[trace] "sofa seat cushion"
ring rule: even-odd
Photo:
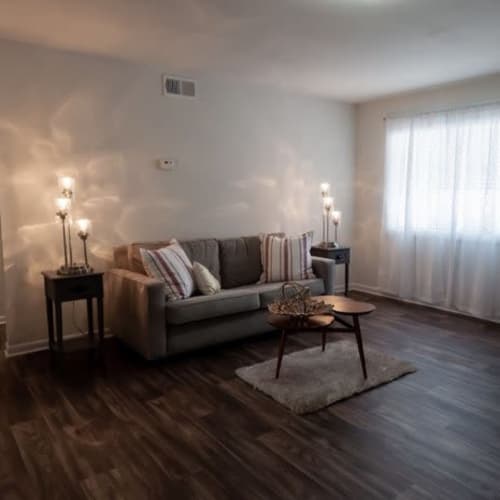
[[[261,308],[267,308],[273,301],[281,296],[281,288],[284,282],[277,282],[275,283],[268,283],[251,285],[234,289],[235,290],[246,290],[250,291],[255,290],[259,295]],[[311,289],[311,295],[321,295],[325,293],[324,281],[321,279],[315,278],[317,279],[312,279],[297,281],[296,282]]]
[[[166,303],[166,318],[167,324],[177,325],[214,318],[222,316],[257,310],[260,308],[259,294],[257,290],[241,289],[237,289],[221,290],[218,294],[208,296],[200,295],[181,300]]]

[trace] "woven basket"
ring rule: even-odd
[[[318,315],[333,314],[333,310],[332,306],[318,299],[313,299],[309,288],[294,282],[287,282],[282,285],[281,290],[281,297],[268,306],[268,310],[273,314],[282,315],[299,318],[305,318]]]

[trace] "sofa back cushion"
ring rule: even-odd
[[[129,265],[128,252],[129,245],[121,245],[113,248],[113,267],[121,269],[129,269]]]
[[[219,240],[220,270],[222,288],[231,288],[256,283],[259,279],[262,271],[261,265],[260,241],[259,236],[251,236],[249,237],[244,237],[223,239]]]
[[[209,270],[220,283],[221,277],[219,259],[219,245],[217,239],[196,239],[198,240],[182,241],[180,243],[186,253],[192,262],[199,262]]]
[[[220,281],[219,250],[217,239],[198,239],[200,240],[180,241],[180,244],[192,263],[195,261],[199,262],[209,269],[212,274]],[[140,249],[155,250],[167,246],[170,240],[162,240],[164,241],[146,242],[139,242],[133,243],[128,246],[128,261],[130,270],[142,274],[146,274],[141,257]]]

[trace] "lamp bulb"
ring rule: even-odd
[[[79,234],[82,236],[87,236],[90,230],[91,225],[91,221],[88,219],[80,219],[76,221],[76,222],[78,229]]]
[[[333,197],[327,196],[323,198],[323,206],[325,210],[330,211],[333,207],[333,203],[334,201]]]
[[[333,224],[337,225],[340,223],[342,215],[342,212],[340,211],[333,211],[332,214],[332,220]]]
[[[65,197],[61,197],[56,199],[56,206],[58,210],[58,212],[62,213],[67,214],[70,209],[71,205],[71,200]]]
[[[62,195],[70,199],[73,195],[75,186],[75,179],[71,177],[67,176],[62,176],[64,177],[59,177],[58,182],[59,188],[61,192]]]
[[[324,182],[320,184],[320,188],[322,196],[324,197],[328,196],[330,189],[330,184],[325,182]]]

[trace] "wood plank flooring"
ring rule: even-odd
[[[0,499],[58,499],[103,498],[130,499],[321,499],[500,499],[500,326],[363,294],[352,295],[375,303],[378,311],[362,320],[365,344],[416,364],[418,372],[305,417],[298,417],[235,377],[235,368],[274,357],[278,346],[277,334],[213,348],[167,361],[146,363],[112,339],[107,344],[107,373],[88,365],[86,357],[79,352],[67,357],[63,373],[50,372],[47,352],[0,361]],[[286,352],[319,344],[321,336],[309,332],[291,337]]]

